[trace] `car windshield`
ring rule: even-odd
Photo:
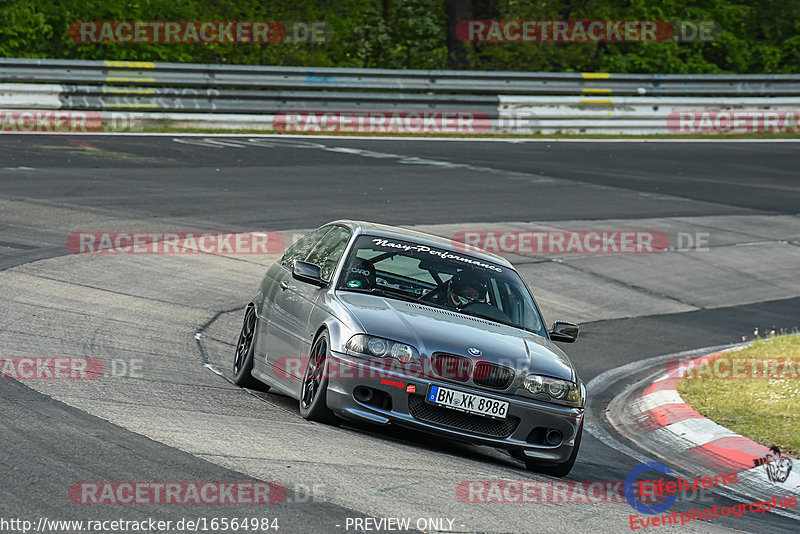
[[[460,253],[399,239],[364,235],[358,237],[348,256],[336,287],[340,290],[378,294],[385,297],[416,302],[524,329],[545,336],[543,321],[530,293],[516,271],[508,267]]]

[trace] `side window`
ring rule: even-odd
[[[318,264],[321,268],[322,279],[329,280],[337,263],[342,256],[350,237],[350,230],[336,225],[316,246],[306,260],[310,263]]]
[[[319,241],[323,236],[331,230],[332,226],[324,226],[308,234],[289,247],[281,259],[281,264],[285,265],[291,269],[294,261],[298,260],[303,261],[311,250]]]

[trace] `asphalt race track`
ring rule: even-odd
[[[226,382],[243,309],[274,255],[193,255],[71,254],[66,239],[73,232],[279,231],[286,239],[334,219],[351,218],[413,227],[448,237],[465,230],[503,231],[542,228],[662,231],[670,236],[671,249],[658,254],[508,254],[534,291],[548,321],[560,319],[582,323],[579,342],[566,346],[585,383],[606,370],[653,356],[736,342],[755,333],[800,327],[800,187],[797,142],[529,142],[166,135],[89,136],[65,135],[0,135],[0,357],[92,357],[104,362],[104,375],[93,380],[0,380],[0,467],[0,514],[3,518],[81,520],[277,517],[281,532],[354,532],[352,518],[411,517],[413,529],[467,532],[621,532],[630,530],[628,504],[485,504],[460,502],[455,493],[459,483],[471,480],[551,481],[497,450],[446,442],[406,431],[359,426],[327,427],[302,420],[295,402],[278,395],[244,391]],[[288,490],[286,501],[272,505],[85,505],[70,500],[70,486],[80,482],[169,481],[259,481],[282,483]],[[585,433],[578,460],[568,481],[622,481],[638,462]],[[797,532],[797,521],[771,513],[670,527],[651,527],[659,532]],[[676,502],[674,510],[733,503],[710,492],[701,502]],[[678,236],[694,236],[694,245],[679,247]],[[608,399],[590,398],[598,412]]]

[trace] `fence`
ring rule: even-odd
[[[108,127],[121,122],[113,120],[126,114],[125,128],[183,128],[246,129],[270,131],[344,131],[361,117],[361,127],[349,131],[419,132],[413,125],[424,127],[426,119],[440,125],[451,114],[470,117],[468,129],[452,133],[527,133],[660,134],[677,133],[671,122],[681,112],[726,112],[731,121],[734,113],[780,114],[780,125],[791,130],[782,118],[800,109],[800,75],[639,75],[635,74],[443,71],[206,65],[115,61],[84,61],[0,58],[0,110],[65,110],[98,112]],[[318,123],[325,116],[324,128]]]

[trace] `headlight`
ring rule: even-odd
[[[380,338],[370,338],[367,344],[368,353],[374,356],[379,357],[385,357],[389,349],[389,344],[387,341]]]
[[[414,356],[414,352],[412,348],[408,345],[403,344],[399,343],[395,343],[392,347],[391,352],[392,357],[396,359],[402,363],[407,363],[411,361]]]
[[[566,380],[556,379],[540,375],[530,374],[525,377],[523,384],[525,390],[538,398],[572,406],[581,406],[581,396],[579,387],[574,383]]]
[[[357,334],[348,341],[345,348],[348,353],[358,355],[364,355],[381,358],[388,357],[394,358],[401,363],[408,363],[414,360],[419,361],[419,355],[417,350],[413,346],[378,337],[361,334]]]

